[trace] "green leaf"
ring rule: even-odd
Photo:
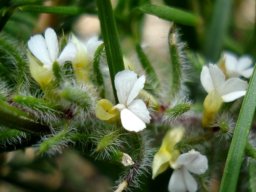
[[[61,130],[60,132],[56,133],[57,134],[50,136],[52,137],[45,138],[45,140],[40,144],[39,151],[42,154],[48,152],[54,151],[54,155],[55,153],[56,152],[60,152],[60,150],[64,147],[66,147],[69,142],[71,142],[69,134],[70,134],[70,131],[68,130]]]
[[[60,92],[60,96],[69,101],[72,103],[76,104],[81,107],[85,109],[89,109],[91,107],[92,101],[92,100],[88,93],[80,89],[71,86],[67,86],[62,90]]]
[[[146,4],[141,6],[136,9],[137,10],[144,13],[149,14],[156,16],[165,20],[172,21],[176,23],[191,26],[196,26],[200,24],[201,22],[201,18],[198,16],[186,11],[180,9],[167,6],[162,6],[150,4]]]
[[[19,104],[30,108],[31,109],[41,112],[56,113],[58,113],[57,109],[58,109],[57,105],[56,105],[45,100],[41,98],[38,98],[31,96],[16,95],[12,97],[13,101]]]
[[[85,10],[79,7],[69,6],[48,6],[30,5],[25,5],[27,6],[23,6],[19,7],[19,10],[22,11],[26,12],[41,13],[49,13],[53,14],[68,15],[78,15],[84,12],[85,12]]]
[[[236,191],[236,188],[242,162],[244,157],[245,149],[247,143],[249,131],[251,127],[256,105],[256,98],[255,100],[256,94],[256,67],[254,67],[254,71],[252,76],[250,80],[249,86],[241,107],[237,122],[229,150],[221,183],[220,192]]]
[[[102,136],[104,137],[100,139],[95,150],[97,151],[95,152],[98,152],[104,150],[110,145],[120,136],[117,131],[115,132],[111,132],[108,134],[104,136]]]
[[[100,22],[102,33],[103,38],[105,46],[107,59],[109,68],[113,91],[115,98],[116,102],[118,102],[117,96],[114,84],[114,79],[116,74],[120,71],[124,70],[124,64],[123,60],[122,53],[118,37],[118,33],[112,9],[110,0],[97,0],[98,14]]]
[[[224,0],[226,1],[221,0],[217,0],[215,3],[214,12],[213,10],[212,20],[209,26],[208,30],[206,34],[205,51],[205,56],[210,60],[214,62],[215,62],[219,59],[223,46],[229,24],[231,13],[231,11],[233,0]]]
[[[152,83],[156,84],[156,86],[157,88],[160,84],[159,80],[156,73],[149,60],[147,56],[144,52],[142,48],[138,43],[136,46],[136,49],[137,55],[141,64],[147,75],[147,78],[148,76],[150,80],[151,78]]]
[[[18,45],[14,43],[6,37],[2,35],[0,35],[0,52],[1,50],[4,54],[5,53],[9,60],[13,61],[12,62],[11,64],[14,65],[15,69],[10,70],[10,66],[11,65],[7,66],[8,63],[2,63],[6,65],[1,67],[6,68],[3,70],[7,70],[10,72],[7,74],[7,79],[11,74],[11,78],[15,78],[16,82],[16,85],[17,89],[24,85],[27,80],[26,73],[28,70],[28,66],[25,60],[24,56],[17,46]]]
[[[100,67],[101,69],[100,62],[101,64],[102,54],[103,54],[105,49],[104,48],[104,44],[103,44],[99,46],[95,52],[94,56],[93,65],[93,74],[91,76],[92,81],[100,88],[100,92],[103,93],[104,93],[104,83],[102,73]],[[102,97],[104,97],[103,94]]]
[[[181,116],[181,115],[189,110],[190,110],[191,106],[191,104],[189,103],[181,103],[179,104],[178,104],[175,106],[171,108],[166,110],[165,114],[169,117],[174,118]]]
[[[13,143],[11,144],[17,143],[19,142],[21,138],[26,138],[26,134],[24,132],[17,130],[13,129],[3,128],[1,126],[0,131],[0,143],[1,145],[5,145],[7,143]]]

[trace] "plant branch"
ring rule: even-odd
[[[50,134],[51,132],[50,128],[46,125],[43,125],[33,120],[24,112],[14,107],[9,105],[6,103],[2,101],[0,101],[0,124],[6,127],[15,129],[34,134],[39,135],[46,134]]]

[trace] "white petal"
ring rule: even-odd
[[[191,172],[197,174],[201,174],[205,172],[208,168],[208,162],[207,157],[201,154],[197,151],[193,150],[190,151],[186,153],[181,154],[177,159],[174,165],[173,164],[174,169],[175,167],[179,168],[180,167],[184,167],[190,171]]]
[[[209,67],[210,77],[211,75],[213,85],[215,90],[217,90],[218,93],[221,86],[225,81],[225,76],[223,72],[221,70],[217,65],[214,65],[210,64]]]
[[[182,168],[180,169],[174,170],[174,171],[171,177],[169,182],[168,187],[169,192],[185,192],[190,191],[188,192],[193,192],[197,191],[197,183],[193,177],[186,169]]]
[[[194,150],[192,150],[179,156],[179,158],[177,160],[179,159],[179,161],[183,161],[184,167],[189,171],[196,174],[203,174],[208,168],[208,161],[207,157]]]
[[[220,93],[224,102],[230,102],[245,95],[246,91],[246,90],[248,86],[247,82],[242,80],[238,78],[230,78],[221,86]]]
[[[126,108],[121,111],[121,121],[122,125],[126,130],[131,131],[138,132],[144,129],[145,127],[146,129],[146,126],[144,122],[132,112],[128,109],[127,110]]]
[[[209,68],[207,66],[203,66],[200,76],[201,83],[204,88],[207,92],[208,93],[212,91],[213,89],[214,91],[214,88],[211,76],[210,75]]]
[[[47,47],[45,40],[42,35],[35,35],[30,38],[28,42],[28,47],[29,49],[35,57],[39,60],[44,64],[46,68],[51,68],[53,62],[51,60],[49,56],[48,50]]]
[[[87,53],[88,51],[86,47],[83,42],[74,35],[72,34],[70,37],[70,42],[71,42],[76,46],[77,50],[78,53],[79,51],[79,55],[80,53],[82,57],[83,56],[87,57]]]
[[[90,59],[93,59],[94,55],[94,54],[97,49],[103,42],[103,41],[98,40],[98,37],[96,36],[94,36],[90,38],[86,43],[86,45]]]
[[[168,187],[169,192],[186,192],[187,190],[185,183],[183,179],[184,179],[183,177],[183,173],[182,169],[176,169],[178,170],[174,170],[171,177],[169,182]]]
[[[235,91],[237,92],[233,92],[228,94],[223,95],[222,98],[224,102],[231,102],[239,98],[244,96],[246,93],[246,91]]]
[[[237,70],[237,66],[238,62],[236,56],[233,54],[229,52],[225,52],[224,55],[225,62],[225,66],[227,70],[228,74],[229,72],[233,72]]]
[[[124,104],[128,103],[127,102],[128,97],[134,85],[137,80],[137,74],[132,71],[128,70],[124,70],[122,71],[117,73],[115,77],[115,86],[117,93],[117,95],[119,103]]]
[[[238,61],[238,70],[240,71],[244,70],[248,68],[252,65],[252,59],[248,56],[245,56],[241,57]]]
[[[197,188],[197,183],[193,176],[185,169],[183,169],[183,173],[184,181],[186,185],[187,189],[187,191],[192,192],[196,192],[198,187]]]
[[[250,69],[245,70],[240,73],[243,77],[248,78],[250,78],[253,72],[253,68],[248,68]]]
[[[59,52],[59,48],[57,36],[55,32],[52,28],[47,28],[45,32],[45,39],[47,46],[49,55],[51,59],[51,61],[55,61],[57,59]]]
[[[143,74],[141,77],[137,79],[137,80],[133,86],[129,94],[127,101],[127,105],[128,105],[138,96],[139,92],[143,89],[145,82],[145,77]]]
[[[59,64],[63,64],[67,61],[71,61],[71,62],[75,59],[77,51],[76,46],[71,42],[69,42],[62,51],[58,59]]]
[[[128,107],[129,110],[131,111],[142,120],[146,123],[149,123],[151,118],[150,115],[150,114],[147,108],[145,103],[140,99],[137,99],[133,101]]]

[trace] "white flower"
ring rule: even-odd
[[[70,39],[70,40],[76,47],[78,51],[78,58],[81,57],[85,57],[84,61],[85,60],[88,60],[90,62],[93,60],[95,52],[99,46],[104,42],[100,40],[99,41],[97,36],[94,36],[90,38],[86,41],[85,42],[79,39],[74,35],[72,35]]]
[[[117,96],[119,101],[119,104],[115,106],[116,108],[120,110],[121,122],[124,128],[129,131],[133,131],[137,132],[142,130],[147,127],[145,123],[149,123],[150,121],[150,115],[145,103],[140,99],[135,99],[138,95],[141,90],[143,89],[145,81],[145,77],[144,75],[138,78],[137,79],[137,74],[129,70],[123,70],[125,71],[118,72],[115,77],[115,87],[117,92]]]
[[[193,176],[189,172],[196,174],[203,174],[208,168],[208,162],[207,157],[194,150],[192,150],[188,152],[180,155],[172,166],[174,170],[169,182],[168,189],[171,192],[187,192],[185,191],[193,192],[197,191],[198,188],[197,183]]]
[[[230,102],[241,97],[245,95],[246,91],[248,85],[247,82],[242,80],[238,78],[232,78],[225,80],[225,75],[217,65],[214,65],[210,64],[209,67],[205,66],[203,67],[200,78],[203,86],[209,95],[210,94],[214,93],[215,98],[216,97],[221,97],[222,101],[226,102]]]
[[[93,60],[95,52],[99,46],[104,42],[100,40],[99,40],[97,36],[94,36],[92,37],[85,42],[85,46],[87,47],[88,53],[90,59]]]
[[[225,66],[226,72],[229,77],[237,77],[242,76],[246,78],[248,78],[252,75],[253,71],[253,67],[252,66],[253,62],[251,58],[248,56],[243,56],[239,58],[238,58],[233,54],[229,52],[225,52],[224,55],[225,62]]]
[[[76,48],[74,44],[70,42],[65,46],[61,53],[59,53],[59,48],[57,36],[55,32],[52,28],[47,28],[44,34],[44,37],[40,34],[35,35],[30,38],[28,42],[28,47],[32,54],[41,62],[42,62],[43,66],[48,69],[52,69],[52,66],[54,62],[58,62],[59,64],[63,64],[67,61],[71,61],[75,58],[76,54]]]

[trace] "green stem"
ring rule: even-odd
[[[113,90],[116,102],[118,102],[116,91],[114,87],[114,78],[116,74],[120,71],[124,70],[124,66],[121,49],[120,44],[118,38],[118,33],[113,13],[110,0],[97,0],[98,14],[100,22],[102,34],[105,46],[107,58],[110,74]]]
[[[170,59],[171,79],[171,84],[170,82],[171,88],[171,96],[173,97],[177,95],[181,87],[182,79],[182,68],[183,62],[182,57],[183,53],[183,48],[182,44],[179,40],[178,33],[176,29],[175,25],[173,25],[170,30],[169,35],[169,39],[168,43],[169,47]]]
[[[15,129],[39,135],[43,134],[47,134],[51,133],[51,131],[49,127],[45,125],[43,125],[32,120],[31,119],[26,113],[14,107],[9,105],[6,103],[2,101],[0,101],[0,124],[6,127]]]
[[[224,42],[224,39],[227,33],[227,28],[228,30],[229,23],[232,7],[233,0],[224,0],[226,1],[221,0],[217,0],[215,4],[214,11],[212,16],[212,20],[210,24],[206,38],[205,47],[205,54],[208,60],[214,61],[214,62],[218,60],[222,50]]]
[[[236,191],[236,188],[241,166],[244,156],[245,149],[254,114],[256,105],[256,98],[255,100],[256,94],[256,66],[254,69],[253,75],[251,78],[247,92],[242,104],[238,119],[234,132],[225,166],[224,172],[221,183],[220,192]]]

